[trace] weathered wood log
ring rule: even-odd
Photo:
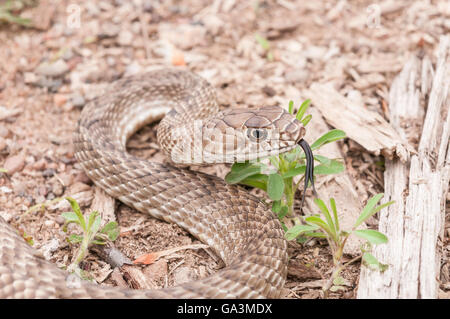
[[[423,101],[427,102],[427,109],[417,154],[412,156],[410,162],[404,163],[396,159],[386,159],[385,184],[385,196],[384,201],[395,200],[395,204],[380,212],[379,230],[388,236],[389,244],[375,247],[373,254],[381,261],[389,265],[388,269],[382,273],[362,267],[357,298],[436,298],[438,294],[438,282],[445,210],[445,200],[448,189],[450,174],[449,130],[450,122],[448,93],[450,81],[450,65],[449,61],[450,37],[441,37],[436,67],[430,92],[430,81],[432,70],[430,61],[426,56],[421,62],[414,56],[407,64],[391,86],[389,106],[391,115],[391,123],[403,137],[411,140],[415,138],[423,118],[421,105]]]

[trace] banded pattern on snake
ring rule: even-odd
[[[67,285],[67,273],[42,258],[0,216],[0,298],[258,298],[279,298],[286,277],[288,258],[284,233],[279,221],[265,204],[241,187],[227,184],[220,178],[173,165],[156,163],[137,158],[126,152],[126,139],[144,125],[162,118],[158,128],[158,141],[170,159],[182,164],[199,163],[195,155],[200,144],[200,157],[209,162],[234,162],[243,151],[247,160],[288,151],[302,142],[305,130],[300,122],[281,107],[219,111],[213,88],[199,76],[186,71],[164,69],[122,79],[112,84],[108,92],[87,104],[83,110],[74,137],[75,156],[88,176],[108,194],[139,211],[180,226],[211,247],[222,259],[226,266],[210,277],[171,288],[154,290],[131,290],[113,288],[84,283],[75,288]],[[202,120],[200,143],[195,143],[196,127],[193,123]],[[192,148],[194,155],[184,156],[187,148]]]

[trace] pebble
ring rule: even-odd
[[[53,101],[55,106],[60,107],[66,103],[68,98],[67,97],[65,94],[55,94],[53,97]]]
[[[21,153],[16,155],[8,157],[5,162],[3,166],[3,168],[7,170],[7,174],[9,175],[13,175],[15,173],[20,171],[24,168],[25,164],[25,157],[24,153]]]
[[[56,171],[52,168],[47,168],[49,169],[45,169],[42,174],[44,178],[45,177],[50,177],[54,176],[55,172]]]
[[[46,220],[45,222],[44,220],[44,225],[48,227],[52,227],[54,225],[54,221],[52,220]]]
[[[33,167],[35,170],[42,171],[47,167],[47,163],[45,159],[41,158],[43,159],[41,159],[34,163]]]
[[[52,191],[57,197],[61,196],[64,192],[64,188],[62,184],[59,182],[55,182],[52,186]]]
[[[81,94],[77,93],[76,93],[71,97],[71,101],[73,105],[74,106],[78,108],[83,108],[86,102],[84,98]]]
[[[2,217],[6,222],[10,222],[12,219],[13,215],[5,211],[0,211],[0,217]]]
[[[65,222],[65,218],[60,215],[58,215],[58,217],[57,215],[55,219],[56,223],[58,223],[59,225],[63,225]]]
[[[15,194],[19,196],[25,196],[26,194],[26,188],[27,190],[26,183],[24,182],[16,182],[14,183],[13,184],[13,189]]]
[[[127,30],[123,30],[121,31],[120,31],[118,36],[117,43],[122,46],[130,46],[133,40],[133,33]]]
[[[10,130],[5,127],[2,124],[0,127],[0,137],[5,138],[7,138],[10,134]]]
[[[58,59],[58,60],[52,63],[46,62],[41,63],[35,70],[36,73],[47,76],[56,77],[60,76],[67,72],[69,68],[67,64],[64,60],[60,59]]]
[[[6,149],[7,145],[5,139],[2,137],[0,137],[0,152]]]
[[[92,182],[89,178],[84,172],[79,172],[81,173],[77,174],[73,180],[74,183],[80,182],[91,186]]]
[[[27,84],[33,84],[37,82],[38,80],[38,78],[35,73],[29,72],[25,72],[24,75],[24,82]]]

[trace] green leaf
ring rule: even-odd
[[[320,155],[314,155],[314,159],[318,161],[319,163],[327,165],[330,165],[331,161],[332,160],[324,156]]]
[[[308,99],[304,101],[299,108],[299,109],[296,115],[297,120],[302,121],[304,115],[312,100]]]
[[[270,156],[269,159],[271,163],[275,168],[279,169],[279,160],[278,156],[274,155],[276,156]]]
[[[78,204],[74,199],[70,197],[66,197],[65,199],[69,202],[71,206],[73,211],[75,212],[78,217],[79,223],[83,230],[86,231],[86,223],[83,215]]]
[[[289,113],[292,114],[293,114],[293,109],[294,103],[291,99],[289,102]]]
[[[384,194],[383,193],[379,193],[371,198],[369,200],[355,223],[353,228],[355,229],[366,220],[379,211],[384,208],[394,203],[394,201],[391,201],[381,205],[375,208],[376,203],[382,198]]]
[[[334,218],[335,225],[336,227],[336,231],[339,232],[340,230],[339,221],[337,213],[336,204],[334,198],[330,198],[330,205],[332,209]]]
[[[281,209],[281,200],[276,200],[278,201],[273,201],[272,206],[272,211],[275,213],[279,213]]]
[[[319,229],[319,227],[315,225],[303,225],[299,224],[294,226],[287,231],[285,235],[286,240],[292,240],[296,238],[301,234],[309,231],[313,231]]]
[[[304,236],[311,237],[321,238],[325,238],[328,236],[325,233],[321,232],[306,232],[305,231]]]
[[[288,178],[302,174],[304,174],[306,170],[306,165],[299,165],[294,168],[289,169],[289,170],[281,176],[284,178]]]
[[[95,239],[91,241],[92,244],[103,245],[107,244],[106,243],[106,241],[99,239]]]
[[[289,210],[288,206],[284,205],[285,206],[282,206],[279,213],[278,214],[278,219],[282,219],[288,214]]]
[[[67,237],[67,241],[72,244],[75,244],[81,242],[83,240],[83,236],[75,234],[71,234],[71,235]]]
[[[70,222],[74,222],[79,223],[79,216],[74,212],[65,212],[60,215],[65,219],[66,224],[67,223]]]
[[[250,176],[239,182],[241,184],[247,185],[253,187],[254,187],[267,191],[267,184],[268,176],[263,174],[256,174],[251,176]]]
[[[334,159],[331,159],[328,165],[326,164],[321,164],[314,167],[314,174],[317,175],[324,175],[337,174],[342,172],[346,169],[345,168],[344,164]]]
[[[305,217],[305,221],[316,225],[323,229],[330,237],[333,241],[337,242],[337,238],[332,234],[334,233],[328,224],[319,217],[317,216],[310,216],[306,218]]]
[[[317,198],[315,199],[314,200],[315,204],[317,205],[323,214],[332,233],[333,237],[337,239],[337,231],[335,226],[328,209],[325,204],[321,199]]]
[[[0,173],[7,173],[7,169],[1,168],[0,166]]]
[[[306,127],[308,123],[309,123],[312,118],[312,115],[310,114],[308,115],[303,119],[301,121],[304,127]]]
[[[267,192],[270,199],[275,200],[279,200],[282,198],[284,190],[284,182],[282,176],[277,173],[273,173],[275,174],[270,174],[268,178],[267,188]]]
[[[259,174],[261,173],[261,165],[258,163],[238,163],[238,165],[233,165],[232,170],[226,175],[225,180],[226,182],[230,184],[234,184],[238,183],[248,177],[252,175]]]
[[[333,129],[323,135],[319,138],[311,145],[311,149],[314,150],[319,148],[324,145],[329,143],[335,141],[345,138],[346,136],[345,132],[341,130],[335,129]]]
[[[94,215],[94,219],[92,224],[90,225],[91,227],[89,228],[91,233],[91,234],[95,235],[99,230],[101,225],[101,217],[99,216],[97,211],[91,213],[90,218],[93,214]]]
[[[119,230],[118,223],[113,221],[108,223],[102,228],[101,233],[103,233],[107,235],[110,241],[115,241],[118,237],[120,232]]]
[[[387,236],[382,233],[375,230],[367,229],[363,230],[356,230],[352,232],[359,237],[364,239],[368,241],[372,244],[381,244],[389,242]]]
[[[384,272],[388,267],[388,265],[380,263],[375,256],[374,256],[370,253],[364,253],[362,257],[363,263],[364,264],[370,268],[374,269],[375,270],[379,270],[380,272]]]

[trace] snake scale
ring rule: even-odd
[[[248,160],[289,151],[299,144],[304,148],[308,159],[306,183],[312,178],[311,151],[303,139],[305,129],[295,117],[280,107],[265,107],[258,109],[233,109],[220,112],[212,85],[199,76],[187,71],[163,69],[121,79],[111,84],[106,93],[89,102],[82,111],[73,140],[76,158],[88,176],[108,194],[139,211],[171,223],[176,223],[213,249],[224,261],[225,267],[209,277],[170,288],[151,290],[137,290],[106,287],[84,282],[74,286],[68,284],[68,274],[40,256],[16,231],[0,217],[0,298],[279,298],[287,273],[288,256],[286,243],[280,222],[263,202],[239,186],[229,185],[217,177],[190,170],[180,165],[154,163],[136,157],[126,152],[126,140],[142,126],[161,119],[157,133],[159,145],[174,163],[183,164],[201,163],[233,162],[243,155]],[[184,156],[190,147],[193,151]]]

